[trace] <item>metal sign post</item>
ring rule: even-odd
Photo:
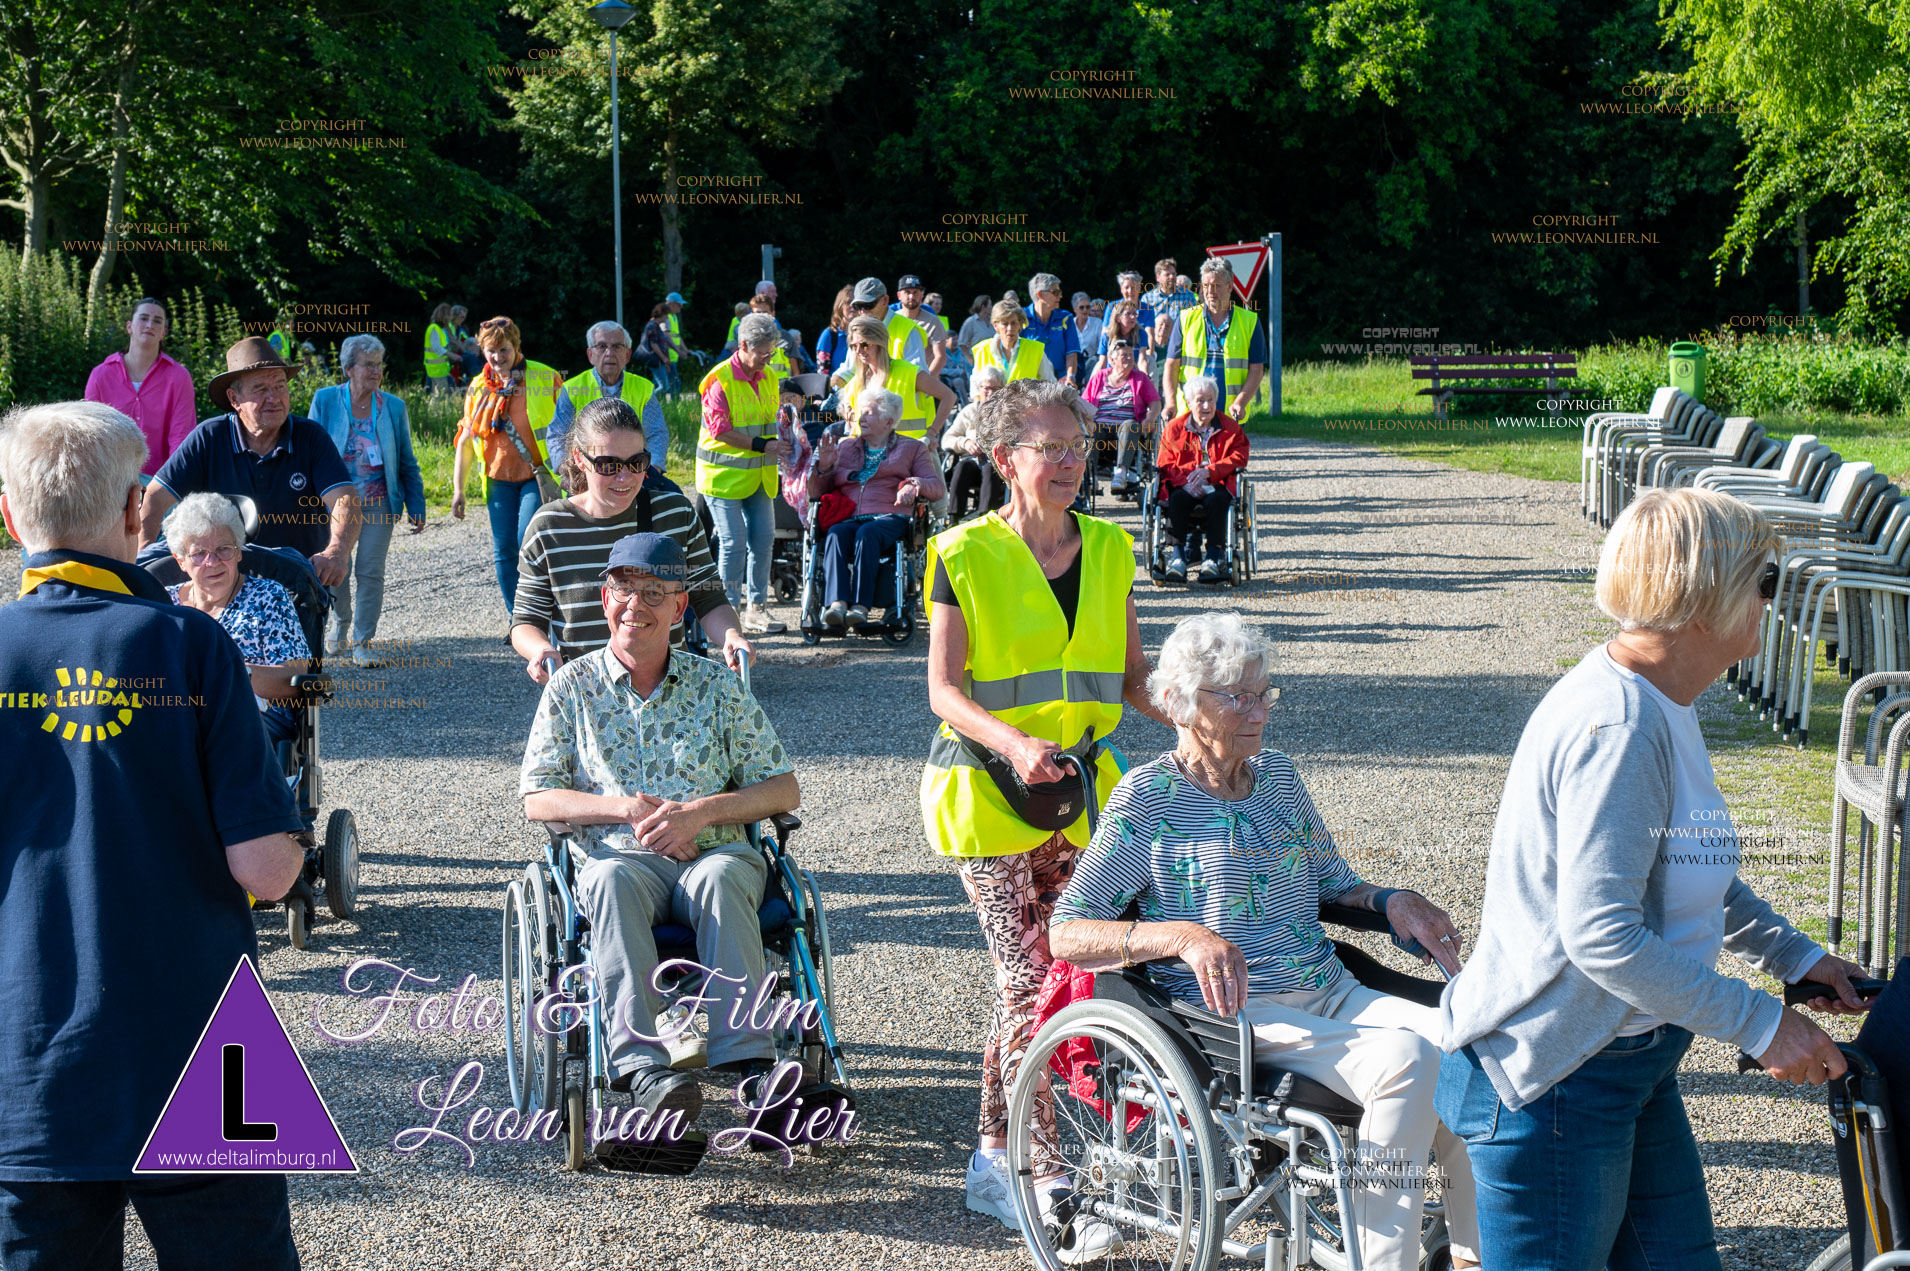
[[[761,281],[774,283],[774,260],[783,256],[783,250],[779,247],[769,244],[761,244]]]
[[[1282,413],[1283,327],[1282,300],[1282,238],[1280,233],[1270,233],[1261,240],[1268,248],[1269,255],[1267,267],[1268,291],[1268,308],[1267,327],[1272,415],[1277,417]]]

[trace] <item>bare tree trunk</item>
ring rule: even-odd
[[[1807,315],[1810,306],[1809,297],[1810,255],[1806,215],[1803,209],[1796,211],[1793,241],[1796,253],[1797,281],[1797,307],[1800,318]]]
[[[102,249],[89,278],[89,326],[92,313],[97,313],[116,265],[125,198],[125,180],[128,157],[130,124],[126,107],[136,83],[136,62],[133,48],[129,41],[128,55],[121,68],[114,102],[112,156]]]
[[[664,190],[660,206],[662,225],[665,278],[664,287],[665,292],[680,291],[682,285],[683,255],[677,196],[678,146],[677,113],[673,104],[668,113],[664,143]]]
[[[25,185],[25,228],[24,251],[27,256],[42,255],[47,251],[47,217],[53,181],[44,167],[30,172]]]

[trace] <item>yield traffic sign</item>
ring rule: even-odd
[[[1208,256],[1225,260],[1232,268],[1234,289],[1237,299],[1243,303],[1251,303],[1251,293],[1261,280],[1269,255],[1269,247],[1261,242],[1244,242],[1207,247]]]

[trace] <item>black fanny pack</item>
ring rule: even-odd
[[[1091,833],[1098,823],[1098,804],[1095,796],[1094,775],[1101,748],[1089,731],[1080,749],[1061,752],[1056,762],[1072,771],[1060,781],[1025,784],[1011,760],[950,728],[957,741],[987,773],[1019,819],[1033,828],[1051,831],[1063,830],[1087,813]]]

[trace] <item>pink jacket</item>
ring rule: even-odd
[[[856,502],[855,516],[911,513],[911,508],[895,506],[895,495],[902,481],[912,477],[919,482],[921,499],[931,501],[941,498],[946,487],[931,453],[921,440],[895,435],[876,472],[866,484],[856,484],[854,478],[865,462],[861,439],[847,437],[838,441],[834,469],[813,468],[809,481],[809,492],[812,500],[838,489]]]
[[[149,476],[157,472],[183,440],[197,427],[194,386],[190,374],[182,365],[161,352],[137,391],[133,389],[122,353],[115,352],[91,371],[83,395],[86,400],[107,404],[132,418],[146,436],[149,454],[141,473]]]

